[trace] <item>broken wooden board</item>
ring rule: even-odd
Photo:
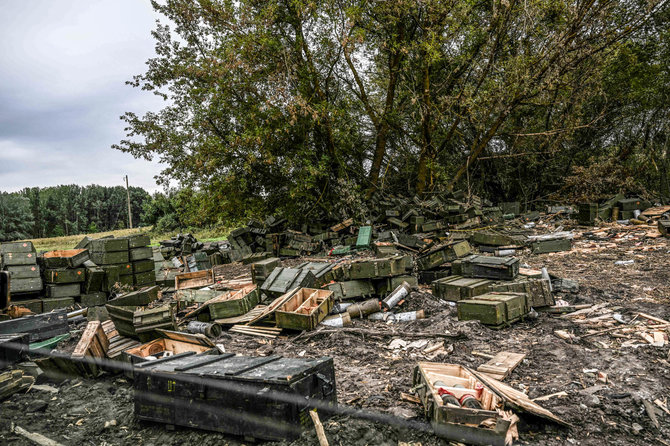
[[[503,351],[496,354],[494,357],[484,364],[480,365],[477,369],[478,372],[484,373],[497,380],[501,381],[507,377],[523,360],[527,354],[523,354]]]

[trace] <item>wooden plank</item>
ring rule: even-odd
[[[670,324],[670,322],[667,321],[663,319],[649,315],[645,313],[638,313],[638,316],[651,321],[656,322],[660,324]]]
[[[484,373],[498,380],[502,380],[508,376],[521,362],[527,355],[523,354],[503,351],[498,353],[486,363],[478,367],[477,371]]]

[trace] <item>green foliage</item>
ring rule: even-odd
[[[34,225],[34,221],[31,213],[30,202],[27,198],[13,194],[0,192],[0,242],[16,240],[26,238],[30,236]]]
[[[171,207],[145,211],[149,222],[166,226],[216,225],[248,216],[278,213],[297,221],[334,211],[365,216],[364,206],[353,196],[369,190],[422,193],[459,186],[497,200],[519,198],[529,202],[561,189],[574,198],[577,182],[565,178],[587,176],[590,168],[613,156],[629,173],[642,168],[639,184],[669,195],[668,174],[669,15],[667,1],[615,0],[574,4],[552,0],[474,2],[470,0],[369,2],[357,0],[311,2],[210,0],[204,1],[171,0],[151,3],[163,18],[155,30],[156,56],[148,61],[147,70],[128,83],[166,99],[164,108],[141,115],[125,113],[127,138],[113,147],[139,158],[160,159],[167,166],[158,179],[166,186],[175,180],[182,188],[169,199]],[[611,181],[597,193],[621,186]]]

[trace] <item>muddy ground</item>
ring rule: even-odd
[[[427,319],[401,324],[356,320],[353,326],[380,332],[374,336],[348,332],[308,333],[268,340],[235,334],[223,334],[219,340],[229,352],[259,355],[275,354],[306,357],[333,356],[335,364],[339,404],[374,412],[396,415],[398,420],[425,421],[422,405],[401,400],[400,393],[410,391],[412,370],[418,361],[451,362],[476,367],[487,360],[471,352],[495,353],[504,350],[527,353],[526,359],[504,382],[526,392],[532,398],[564,391],[568,397],[550,399],[540,403],[572,426],[562,427],[525,418],[520,428],[520,444],[555,445],[632,445],[670,444],[670,416],[658,410],[659,429],[654,426],[644,408],[643,400],[666,400],[670,395],[670,360],[668,346],[653,347],[641,341],[634,347],[621,347],[628,339],[602,335],[571,342],[559,339],[553,332],[559,328],[580,336],[589,328],[565,318],[543,314],[501,330],[493,330],[474,322],[457,322],[454,307],[433,297],[425,287],[411,295],[402,306],[407,309],[425,309]],[[240,438],[184,428],[168,431],[162,425],[136,421],[133,416],[133,384],[120,375],[107,375],[96,380],[75,379],[49,384],[57,389],[57,394],[40,390],[16,394],[0,404],[0,439],[3,444],[22,445],[31,443],[8,430],[13,423],[67,445],[170,445],[197,444],[202,446],[247,444]],[[558,296],[573,304],[607,304],[627,320],[641,311],[670,321],[670,296],[669,245],[666,239],[644,237],[643,232],[613,226],[579,236],[572,252],[540,255],[523,255],[522,262],[534,268],[546,266],[553,275],[579,280],[579,293]],[[448,443],[431,434],[363,420],[350,416],[337,416],[323,422],[331,445],[440,445]],[[401,339],[409,342],[422,340],[402,334],[415,332],[462,334],[461,340],[445,340],[445,350],[424,354],[425,347],[389,350],[390,341]],[[308,430],[299,440],[279,443],[283,446],[318,445],[315,430]],[[607,374],[608,384],[599,383],[589,369],[596,369]],[[616,266],[616,260],[636,260],[632,265]],[[429,347],[441,339],[426,338]]]

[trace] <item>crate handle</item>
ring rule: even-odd
[[[317,373],[316,376],[318,381],[320,382],[321,392],[323,396],[328,396],[332,394],[334,390],[334,383],[330,380],[324,375],[320,373]]]

